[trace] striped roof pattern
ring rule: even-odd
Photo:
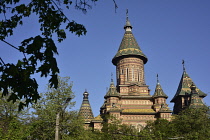
[[[159,82],[158,82],[155,89],[155,93],[154,93],[153,97],[158,98],[156,97],[161,97],[168,98],[168,97],[164,92]]]
[[[118,59],[124,56],[135,56],[141,58],[144,62],[145,65],[148,60],[146,56],[142,51],[139,46],[135,38],[132,33],[131,28],[132,30],[132,27],[130,23],[130,21],[128,25],[128,21],[126,21],[126,24],[124,28],[125,28],[125,33],[122,40],[119,48],[118,51],[112,60],[112,62],[115,66],[116,64]],[[129,29],[129,30],[126,29],[130,28]]]
[[[189,107],[192,108],[205,107],[205,105],[202,100],[200,96],[199,98],[199,95],[197,91],[196,92],[196,87],[193,83],[191,87],[191,92],[190,103]]]
[[[89,122],[94,118],[92,110],[90,105],[89,100],[88,98],[89,94],[86,90],[83,94],[84,98],[83,96],[83,101],[79,111],[79,115],[86,121],[84,122]]]
[[[181,78],[177,91],[175,95],[171,101],[172,102],[176,101],[175,100],[178,96],[191,95],[191,91],[190,86],[191,88],[192,83],[194,83],[185,70],[184,71]],[[199,96],[201,97],[205,97],[207,95],[198,88],[196,88],[196,92],[197,91]]]
[[[119,93],[118,93],[114,84],[113,79],[110,84],[110,85],[109,89],[104,97],[105,98],[112,96],[119,96]]]

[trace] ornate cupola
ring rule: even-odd
[[[178,87],[177,91],[175,95],[171,101],[172,102],[174,102],[174,106],[173,113],[176,114],[177,114],[182,110],[189,106],[190,99],[191,93],[191,87],[192,83],[194,83],[192,79],[191,79],[187,73],[185,68],[184,61],[182,62],[183,66],[183,73]],[[198,88],[196,88],[197,94],[198,92],[199,97],[203,98],[207,95]]]
[[[122,92],[121,91],[120,87],[131,85],[139,85],[137,86],[147,85],[145,84],[144,73],[144,64],[146,64],[148,60],[147,58],[140,48],[137,42],[132,33],[132,26],[128,18],[128,13],[127,11],[126,18],[126,23],[124,27],[125,31],[125,33],[122,40],[118,50],[116,54],[112,60],[112,63],[116,66],[117,84],[117,88],[118,92]],[[136,94],[136,88],[131,88],[131,90],[132,94]],[[124,91],[128,92],[126,89]]]
[[[85,120],[85,123],[89,123],[94,117],[92,111],[89,101],[88,97],[89,95],[89,94],[85,89],[85,92],[83,94],[83,101],[79,111],[79,115]]]

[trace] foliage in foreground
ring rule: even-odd
[[[33,76],[35,74],[39,75],[42,77],[50,77],[49,83],[51,87],[57,88],[58,84],[57,74],[59,73],[59,70],[55,56],[58,55],[57,47],[55,42],[61,43],[66,37],[66,32],[71,32],[78,36],[86,34],[86,29],[83,25],[76,22],[72,19],[64,14],[64,10],[67,10],[71,7],[75,7],[75,8],[84,12],[91,8],[91,2],[95,2],[98,0],[90,0],[89,2],[85,0],[30,0],[26,1],[22,0],[1,0],[0,3],[0,41],[4,42],[6,46],[16,49],[18,53],[22,54],[22,59],[17,60],[15,63],[11,63],[5,62],[0,56],[0,90],[3,96],[9,96],[8,101],[12,101],[14,102],[19,101],[19,110],[23,109],[24,106],[28,106],[29,104],[37,101],[40,97],[40,96],[37,90],[38,88],[38,84]],[[8,42],[6,41],[8,37],[15,35],[15,28],[22,26],[26,24],[29,17],[37,20],[37,24],[34,24],[39,27],[40,31],[37,35],[33,36],[26,37],[24,40],[20,40],[20,45],[16,46],[12,45],[12,42]],[[9,95],[8,89],[12,90]],[[24,98],[24,102],[20,101]]]
[[[111,140],[159,140],[174,139],[197,140],[206,140],[210,138],[210,117],[207,113],[207,108],[192,109],[187,109],[183,111],[178,115],[173,116],[172,121],[168,121],[163,119],[159,119],[153,122],[148,122],[147,126],[142,130],[140,132],[134,128],[127,125],[123,125],[121,121],[112,116],[105,116],[109,118],[103,123],[103,127],[102,131],[92,131],[91,129],[87,130],[83,127],[84,121],[79,117],[77,111],[66,111],[69,109],[75,104],[70,99],[74,98],[74,95],[71,89],[72,87],[72,83],[70,83],[68,76],[63,78],[59,78],[58,88],[54,89],[49,87],[46,93],[44,93],[41,99],[38,103],[30,108],[30,115],[28,110],[18,111],[18,103],[7,102],[7,96],[1,97],[2,92],[0,95],[0,139],[5,140],[32,140],[36,139],[41,140],[50,140],[55,138],[56,116],[59,111],[60,115],[59,134],[60,139],[65,140]]]
[[[190,108],[184,110],[178,115],[173,116],[174,118],[170,122],[166,120],[162,119],[159,119],[153,122],[148,122],[148,124],[141,132],[141,134],[149,139],[158,139],[156,140],[163,139],[176,139],[195,140],[206,140],[210,138],[210,119],[209,114],[205,113],[209,110],[206,108],[198,108],[196,109]]]

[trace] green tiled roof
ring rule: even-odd
[[[156,97],[161,97],[168,98],[168,97],[164,92],[159,82],[158,82],[155,89],[155,93],[154,93],[153,97],[158,98]]]
[[[117,91],[113,81],[111,81],[110,86],[108,91],[104,97],[105,98],[112,96],[119,96],[119,93]]]
[[[117,53],[112,60],[112,62],[115,66],[119,58],[123,57],[124,56],[135,56],[140,58],[144,61],[144,65],[148,60],[147,58],[140,48],[131,31],[132,27],[129,21],[127,19],[126,24],[124,28],[125,28],[125,31],[126,29],[124,36],[121,43]],[[126,30],[128,27],[129,29],[130,30]]]
[[[84,98],[83,96],[83,101],[79,111],[79,115],[87,122],[87,121],[91,121],[94,117],[92,111],[88,98],[89,94],[86,90],[83,94]]]
[[[191,87],[191,92],[190,103],[189,107],[192,108],[205,107],[205,106],[201,98],[196,90],[196,87],[193,83]]]
[[[184,71],[181,78],[177,91],[175,95],[171,101],[172,102],[174,102],[177,97],[179,96],[190,95],[191,93],[191,91],[190,86],[191,86],[193,82],[192,80],[186,72],[185,69]],[[197,87],[196,91],[197,91],[199,96],[201,97],[205,97],[207,95],[199,89]]]

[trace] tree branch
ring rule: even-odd
[[[16,49],[20,51],[19,48],[18,48],[6,41],[2,39],[1,40],[1,41]]]
[[[115,7],[115,14],[118,7],[115,0],[113,0]]]
[[[6,67],[6,65],[0,56],[1,63],[2,62]]]
[[[71,22],[68,18],[61,10],[61,8],[59,8],[59,6],[54,2],[56,1],[52,0],[53,3],[57,8],[60,12],[62,14],[63,14],[68,21]]]
[[[6,41],[2,39],[1,40],[1,41],[16,49],[21,52],[22,52],[26,61],[27,63],[28,61],[26,57],[25,52],[22,51],[18,48]]]

